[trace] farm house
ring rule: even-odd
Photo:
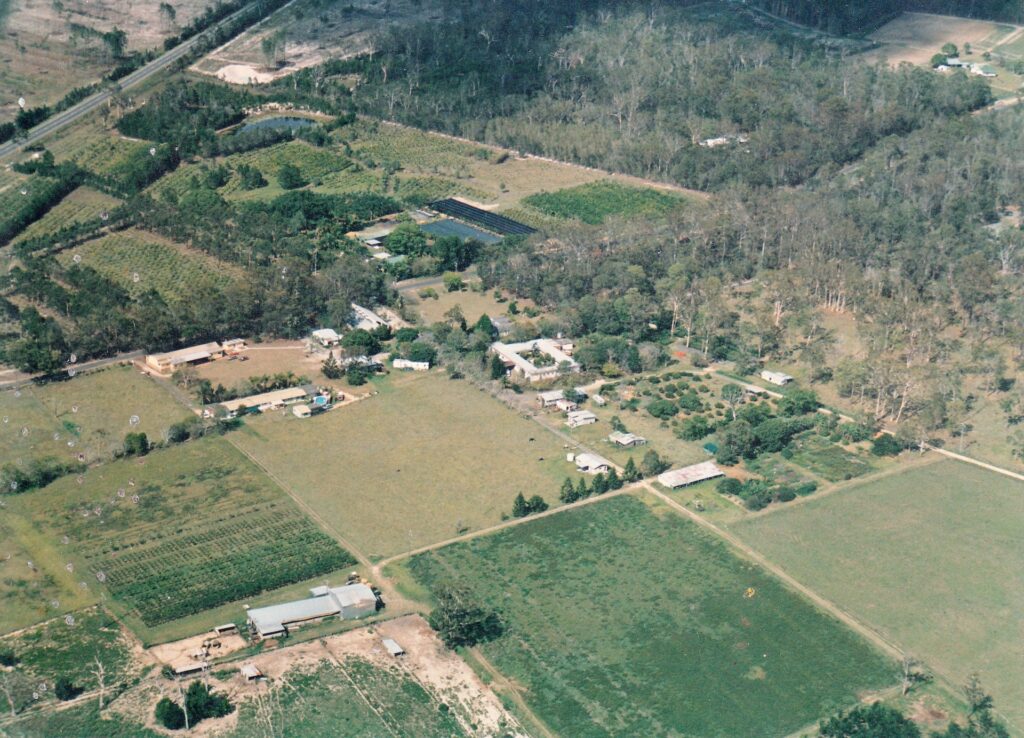
[[[204,363],[223,356],[225,351],[218,342],[211,342],[206,344],[185,348],[165,353],[147,355],[145,362],[148,367],[162,374],[170,374],[182,366]]]
[[[538,393],[537,398],[538,405],[542,408],[546,408],[554,406],[565,398],[562,390],[552,390],[550,391],[542,392]]]
[[[311,335],[313,339],[325,348],[336,346],[340,344],[341,336],[335,330],[328,328],[321,328],[313,331]]]
[[[358,619],[376,613],[380,603],[379,599],[370,587],[362,583],[356,583],[333,588],[325,586],[316,587],[310,590],[311,597],[305,599],[249,610],[246,616],[252,632],[260,638],[268,638],[287,634],[289,629],[302,624],[336,616],[345,620]]]
[[[657,477],[658,482],[671,489],[682,487],[723,476],[724,474],[713,461],[706,461],[686,467],[665,472]]]
[[[244,409],[256,409],[260,412],[276,409],[302,402],[316,394],[316,388],[310,384],[302,386],[282,389],[221,402],[216,407],[223,408],[228,417],[235,417]],[[208,416],[213,414],[210,407],[203,413]]]
[[[532,383],[553,379],[567,372],[580,372],[580,365],[570,357],[574,347],[572,342],[561,339],[540,338],[532,341],[508,344],[497,342],[492,344],[490,350],[500,358],[513,375],[517,375]],[[538,357],[531,361],[529,354]]]

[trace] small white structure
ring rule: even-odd
[[[388,638],[382,638],[382,644],[391,656],[397,657],[405,655],[405,651],[395,640]]]
[[[552,390],[550,391],[542,392],[538,393],[537,398],[538,403],[541,408],[546,408],[551,407],[564,400],[564,394],[562,390]]]
[[[178,666],[173,669],[175,676],[179,677],[183,677],[201,673],[209,669],[209,663],[205,661],[194,661]]]
[[[598,421],[597,415],[587,410],[568,412],[566,424],[569,428],[574,428],[595,423]]]
[[[389,260],[392,256],[392,254],[386,251],[381,250],[373,253],[372,256],[375,259],[381,261],[385,261]]]
[[[221,346],[224,352],[228,355],[234,356],[239,354],[247,348],[244,339],[239,338],[235,338],[224,341]]]
[[[255,681],[263,677],[263,673],[255,664],[249,663],[245,663],[240,668],[240,672],[247,682]]]
[[[580,365],[572,359],[573,343],[562,339],[540,338],[532,341],[508,344],[497,342],[493,343],[490,350],[500,358],[513,375],[521,376],[530,382],[538,382],[553,379],[565,372],[580,372]],[[551,363],[538,366],[522,354],[535,353],[546,356]]]
[[[300,404],[292,407],[292,414],[298,418],[309,418],[312,414],[311,408],[305,404]]]
[[[233,623],[225,623],[227,624],[220,625],[213,628],[213,632],[215,636],[222,636],[237,633],[237,626]]]
[[[414,361],[402,358],[395,358],[392,364],[394,368],[399,369],[417,371],[428,371],[430,368],[430,362]]]
[[[563,397],[563,398],[556,401],[555,405],[558,410],[564,413],[570,413],[577,410],[578,406],[576,402]]]
[[[648,442],[644,437],[639,436],[632,433],[615,431],[611,433],[608,437],[609,442],[622,447],[634,447],[644,445]]]
[[[591,399],[597,407],[603,407],[607,405],[607,399],[599,394],[595,394]]]
[[[686,486],[725,475],[713,461],[705,461],[694,465],[662,473],[657,478],[658,482],[667,487],[673,489]]]
[[[374,238],[370,238],[364,242],[366,246],[372,249],[378,249],[383,245],[381,240]]]
[[[206,344],[194,346],[160,354],[147,355],[145,361],[147,366],[161,374],[170,374],[182,366],[203,363],[224,356],[224,350],[218,342],[211,342]]]
[[[574,460],[578,471],[591,474],[604,473],[608,472],[611,467],[611,463],[606,459],[596,454],[588,453],[582,453],[575,456]]]
[[[780,372],[776,372],[768,370],[762,370],[760,376],[763,380],[776,385],[781,386],[785,385],[793,381],[793,377],[787,374]]]
[[[323,328],[312,331],[312,338],[326,348],[336,346],[341,342],[341,336],[333,329],[327,328]]]

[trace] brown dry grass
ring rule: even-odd
[[[907,62],[920,65],[928,63],[933,55],[940,52],[941,46],[950,42],[961,48],[966,41],[979,48],[988,39],[998,39],[1001,25],[994,22],[920,13],[904,13],[871,34],[869,38],[880,43],[881,48],[871,53],[868,58],[874,60],[885,58],[892,64]]]

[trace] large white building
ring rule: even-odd
[[[530,341],[509,344],[498,342],[491,344],[491,351],[499,356],[509,371],[515,376],[519,376],[530,382],[538,382],[554,379],[566,372],[580,372],[580,366],[572,357],[573,346],[572,342],[561,339],[540,338]],[[533,353],[546,357],[548,362],[539,364],[523,355]]]
[[[248,624],[261,639],[287,634],[289,628],[310,622],[336,616],[342,619],[357,619],[376,613],[379,599],[370,587],[360,582],[333,588],[325,586],[310,589],[311,597],[305,599],[259,608],[250,609],[247,614]]]

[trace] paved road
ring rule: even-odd
[[[85,373],[119,363],[128,362],[146,355],[145,350],[137,350],[131,352],[119,354],[115,356],[83,362],[74,366],[76,373]],[[0,390],[11,390],[30,385],[42,375],[36,375],[29,377],[0,383]]]
[[[25,138],[0,145],[0,160],[11,156],[24,147],[60,130],[101,106],[112,97],[113,91],[103,90],[94,94],[68,109],[44,121],[31,130]],[[213,29],[230,22],[250,8],[244,7],[214,26],[182,43],[117,82],[120,90],[128,90],[139,85],[189,53]]]

